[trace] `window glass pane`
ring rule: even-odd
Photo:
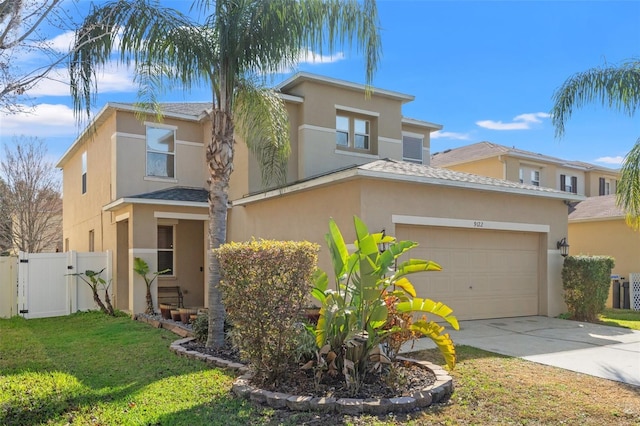
[[[159,128],[151,127],[147,127],[147,149],[155,151],[165,152],[170,153],[174,153],[174,130],[170,129]]]
[[[157,246],[158,249],[173,249],[173,226],[159,226],[157,231],[158,235]]]
[[[407,136],[403,136],[403,159],[407,161],[422,163],[422,156],[423,140],[419,138]]]
[[[336,144],[339,146],[348,146],[348,134],[347,132],[343,132],[337,131],[336,134]]]
[[[164,154],[151,152],[147,152],[147,176],[170,177],[174,177],[174,155],[170,154]]]
[[[336,129],[338,130],[342,130],[348,132],[349,130],[349,118],[344,116],[336,116]]]
[[[83,152],[81,160],[82,162],[82,173],[86,173],[87,171],[87,155],[86,151],[84,152]]]
[[[173,275],[173,255],[174,255],[173,251],[158,251],[158,272],[167,269],[172,270],[163,275]]]
[[[354,122],[354,127],[355,133],[362,134],[369,134],[369,122],[366,120],[355,119]]]
[[[355,147],[361,149],[369,149],[369,137],[366,135],[355,134]]]

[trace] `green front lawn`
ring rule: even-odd
[[[232,397],[230,391],[233,376],[218,369],[210,369],[200,362],[176,356],[168,350],[169,343],[177,338],[174,334],[123,317],[113,318],[97,313],[81,313],[72,316],[28,321],[18,318],[0,321],[0,425],[17,425],[277,425],[425,425],[544,424],[621,425],[640,424],[640,389],[605,380],[462,346],[458,348],[458,363],[453,373],[456,390],[450,401],[416,413],[358,417],[310,413],[295,413],[256,407]],[[441,364],[442,356],[433,349],[413,355]]]
[[[640,330],[640,311],[636,311],[620,309],[615,309],[607,308],[599,317],[599,319],[603,324],[623,327],[635,330]]]
[[[244,425],[251,419],[261,422],[264,417],[248,404],[233,398],[228,394],[234,376],[221,370],[207,368],[203,363],[180,358],[168,350],[169,343],[178,338],[174,334],[133,321],[126,317],[112,318],[96,312],[76,314],[68,317],[31,320],[16,318],[0,321],[0,424],[20,425],[45,424],[91,424],[112,425],[181,424],[185,425],[204,424]]]

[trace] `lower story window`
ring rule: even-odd
[[[157,232],[158,235],[157,240],[157,255],[158,271],[169,270],[162,275],[174,275],[174,227],[171,225],[159,225]]]

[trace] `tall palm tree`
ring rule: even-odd
[[[631,60],[619,66],[596,67],[576,74],[567,79],[554,95],[554,105],[552,109],[552,121],[556,129],[556,136],[560,137],[564,135],[566,122],[570,118],[574,108],[579,108],[588,103],[600,101],[603,105],[620,111],[632,117],[640,105],[640,60]],[[635,229],[640,229],[640,137],[625,158],[621,170],[621,177],[617,190],[617,204],[626,212],[627,223]]]
[[[211,250],[225,242],[229,180],[233,168],[235,134],[239,134],[260,162],[264,183],[286,176],[285,166],[289,150],[288,121],[284,104],[273,91],[264,87],[265,76],[296,64],[303,53],[310,49],[332,52],[345,44],[365,53],[366,84],[371,82],[379,60],[380,46],[376,0],[196,0],[191,10],[204,17],[201,24],[174,10],[162,7],[157,0],[119,0],[94,8],[76,34],[75,45],[77,49],[70,62],[71,90],[76,114],[88,113],[96,91],[96,71],[110,60],[113,48],[119,52],[119,62],[135,64],[141,100],[159,110],[156,96],[167,82],[179,82],[187,90],[198,83],[210,85],[213,99],[211,140],[206,149],[206,161],[209,171],[209,243]],[[209,249],[209,331],[207,347],[221,347],[224,342],[223,324],[224,312],[218,285],[220,279],[219,264]]]

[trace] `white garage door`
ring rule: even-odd
[[[396,236],[397,240],[410,240],[418,242],[419,246],[409,252],[411,258],[432,260],[440,264],[444,271],[415,274],[409,277],[416,288],[418,297],[427,298],[445,303],[454,310],[454,315],[460,319],[478,319],[538,315],[538,304],[539,234],[534,233],[404,225],[396,225]]]

